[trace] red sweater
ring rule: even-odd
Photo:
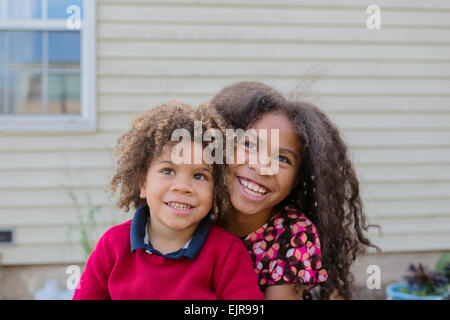
[[[133,254],[130,249],[130,221],[111,228],[102,236],[88,260],[73,299],[124,299],[128,300],[147,299],[162,299],[205,300],[209,299],[240,300],[248,299],[250,300],[265,299],[258,286],[257,279],[249,253],[243,243],[236,237],[220,227],[212,225],[207,238],[200,251],[194,260],[184,257],[180,259],[170,259],[154,254],[149,254],[143,249],[137,249]]]

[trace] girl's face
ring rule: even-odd
[[[214,180],[212,170],[207,164],[174,164],[171,158],[171,153],[173,146],[166,146],[160,156],[154,159],[150,165],[144,182],[140,184],[140,197],[145,198],[150,210],[152,228],[157,227],[167,229],[180,231],[191,227],[195,228],[198,224],[208,213],[212,207],[213,199]],[[194,155],[194,143],[191,143],[192,150],[191,154]]]
[[[271,129],[278,129],[279,135],[279,154],[278,158],[274,160],[279,162],[279,167],[277,171],[272,171],[271,175],[262,175],[261,169],[265,167],[259,160],[254,164],[255,161],[249,161],[248,153],[254,145],[246,143],[246,162],[243,164],[229,164],[230,195],[231,203],[237,211],[246,214],[255,214],[270,211],[284,199],[291,191],[300,166],[300,140],[287,116],[283,114],[271,112],[265,115],[251,127],[258,133],[260,129],[267,129],[267,150],[271,150],[270,144],[271,138]],[[266,164],[266,169],[270,167],[270,164]]]

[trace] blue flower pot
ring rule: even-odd
[[[406,283],[394,283],[387,286],[386,289],[387,298],[390,300],[442,300],[445,298],[442,296],[420,296],[409,293],[407,293],[399,291],[400,288],[408,288],[408,284]]]

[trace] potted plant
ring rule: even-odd
[[[437,300],[450,299],[450,252],[442,256],[437,265],[434,271],[429,270],[428,268],[419,263],[418,265],[411,264],[408,269],[408,274],[403,278],[407,281],[405,282],[394,283],[387,286],[386,291],[388,299],[397,300]]]

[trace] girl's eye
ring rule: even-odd
[[[198,174],[194,174],[194,179],[199,180],[207,180],[206,176],[204,174],[196,173]]]
[[[253,150],[257,150],[257,144],[254,143],[250,141],[245,141],[244,146],[248,148]]]
[[[283,162],[289,164],[291,164],[291,161],[289,160],[290,159],[284,156],[278,156],[277,159],[278,161]]]
[[[161,170],[161,173],[167,175],[174,175],[175,173],[175,171],[173,169],[169,168],[165,168]]]

